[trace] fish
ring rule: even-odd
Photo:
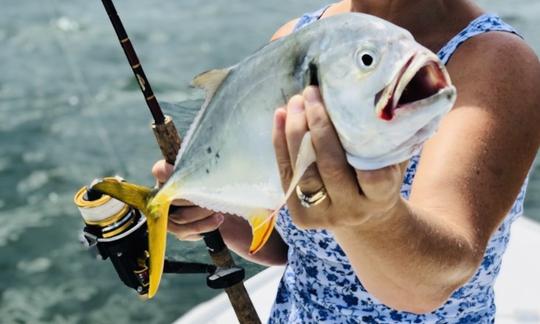
[[[389,22],[373,16],[359,13],[348,13],[329,17],[313,23],[290,35],[270,43],[232,67],[211,70],[195,77],[191,84],[205,90],[206,98],[184,138],[170,179],[158,190],[108,179],[94,185],[97,189],[142,210],[147,217],[150,252],[150,279],[149,298],[155,294],[161,277],[166,246],[166,231],[169,208],[173,200],[181,199],[217,212],[239,215],[251,224],[253,238],[250,248],[251,254],[259,251],[272,233],[278,210],[282,208],[305,171],[316,159],[309,132],[303,137],[290,187],[284,193],[272,144],[272,126],[275,109],[286,104],[289,99],[309,85],[318,85],[328,114],[346,153],[348,163],[358,170],[374,170],[408,160],[421,149],[423,143],[433,135],[441,119],[453,106],[457,94],[444,65],[435,54],[415,41],[410,32]]]

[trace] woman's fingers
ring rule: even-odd
[[[280,107],[275,113],[273,133],[273,142],[283,187],[284,191],[288,191],[293,174],[297,158],[301,145],[303,139],[308,130],[305,112],[304,99],[301,95],[296,95],[291,98],[288,103],[286,109]],[[308,194],[318,191],[323,185],[315,165],[307,169],[298,185],[305,194]],[[296,214],[299,223],[304,223],[303,219],[310,217],[305,212],[305,208],[301,206],[294,193],[289,202],[289,208],[296,209]],[[305,223],[311,223],[307,219]]]
[[[296,95],[291,98],[287,106],[287,115],[285,129],[287,145],[289,150],[289,154],[293,171],[296,164],[299,151],[303,139],[308,130],[308,124],[306,118],[305,104],[304,97],[300,95]],[[323,185],[316,167],[312,166],[307,169],[299,183],[299,186],[308,193],[318,191]]]
[[[305,98],[306,116],[317,158],[317,168],[328,192],[333,193],[341,193],[346,192],[347,194],[358,193],[358,188],[354,174],[346,159],[345,153],[342,147],[337,134],[327,114],[318,87],[310,86],[304,90],[303,97]]]
[[[282,187],[285,192],[288,187],[293,174],[293,171],[290,158],[289,153],[285,131],[285,125],[287,116],[287,112],[285,107],[280,107],[275,111],[274,118],[274,122],[272,134],[272,139],[275,152],[278,169],[280,174]]]
[[[192,206],[194,207],[185,207],[179,208],[169,215],[168,231],[174,233],[178,239],[190,241],[197,240],[201,238],[200,234],[212,231],[218,228],[222,223],[224,219],[223,214],[217,213],[203,208]]]
[[[173,222],[180,225],[183,224],[187,224],[201,220],[210,217],[214,212],[210,210],[194,206],[192,207],[183,207],[176,210],[178,211],[170,212],[169,219]]]
[[[223,223],[224,219],[224,215],[217,213],[208,217],[189,223],[179,224],[170,219],[168,223],[168,231],[173,233],[178,239],[191,241],[192,240],[197,240],[201,238],[201,234],[205,233],[210,232],[217,229]]]
[[[318,88],[310,86],[306,88],[301,96],[294,96],[289,102],[286,109],[281,108],[276,111],[273,134],[273,141],[284,188],[288,189],[304,135],[309,131],[316,156],[316,164],[312,165],[304,174],[298,185],[300,198],[295,193],[287,201],[294,223],[301,228],[329,228],[362,222],[368,215],[377,214],[395,205],[398,200],[405,163],[373,171],[355,171],[348,163],[345,151],[327,113]],[[317,194],[321,189],[325,189],[327,197],[308,207],[303,206],[300,200],[316,200]]]
[[[374,203],[384,205],[384,206],[393,205],[393,201],[400,197],[399,193],[403,179],[403,173],[408,162],[389,166],[381,169],[369,171],[364,171],[356,170],[356,177],[364,195],[368,198],[368,200]]]
[[[291,164],[294,166],[296,162],[296,158],[303,138],[308,129],[305,113],[304,101],[303,97],[299,95],[294,95],[289,101],[287,107],[287,116],[285,126],[285,130],[289,155],[291,159]]]
[[[174,167],[170,164],[169,164],[164,160],[160,160],[153,165],[152,170],[152,174],[156,179],[156,180],[159,184],[163,184],[165,182],[169,179],[173,172]]]

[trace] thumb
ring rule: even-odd
[[[152,174],[156,179],[158,183],[163,183],[167,181],[169,179],[173,172],[174,167],[170,164],[168,163],[164,160],[160,160],[153,165],[152,170]]]
[[[367,171],[356,170],[356,177],[363,194],[370,200],[377,203],[390,204],[394,202],[399,196],[403,175],[401,166],[397,164],[380,169]]]

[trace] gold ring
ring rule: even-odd
[[[300,188],[300,186],[296,186],[296,193],[301,205],[306,208],[309,208],[315,206],[319,204],[325,199],[328,197],[327,192],[324,186],[316,192],[309,194],[304,193]]]

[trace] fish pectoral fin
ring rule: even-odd
[[[191,84],[196,87],[203,89],[207,92],[207,101],[211,97],[227,77],[231,69],[232,68],[227,68],[223,69],[215,69],[204,72],[198,75],[192,80]]]
[[[316,161],[316,156],[314,148],[312,143],[311,136],[309,130],[304,136],[301,143],[297,157],[292,178],[288,189],[285,194],[285,201],[287,201],[290,196],[294,191],[298,183],[306,171],[308,167]]]
[[[249,251],[252,254],[256,253],[262,248],[269,238],[273,230],[280,207],[273,211],[264,209],[258,210],[249,215],[248,219],[251,226],[253,236]],[[311,139],[311,135],[308,131],[302,140],[297,159],[292,180],[288,189],[280,206],[284,206],[287,200],[291,195],[302,176],[310,165],[316,160],[315,150],[314,150]]]
[[[264,245],[268,240],[273,230],[276,220],[279,209],[274,211],[263,209],[253,212],[249,217],[249,222],[251,226],[252,230],[252,239],[251,244],[249,249],[249,253],[252,254],[257,253]]]

